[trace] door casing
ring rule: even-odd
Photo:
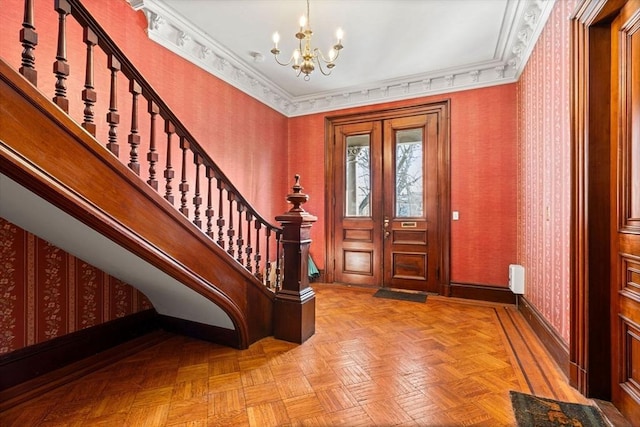
[[[619,138],[622,123],[619,118],[626,116],[620,111],[618,85],[622,82],[619,77],[620,53],[613,46],[612,23],[627,4],[640,9],[640,0],[584,0],[579,3],[572,20],[572,213],[571,236],[571,322],[570,345],[570,383],[587,397],[618,401],[613,390],[620,382],[618,376],[625,368],[620,362],[626,349],[619,345],[620,339],[616,331],[620,322],[617,307],[620,293],[624,292],[619,282],[624,276],[620,266],[617,241],[619,231],[630,232],[620,220],[620,208],[624,208],[624,203],[618,204],[617,196],[619,181],[618,144],[625,141]],[[635,423],[640,417],[640,405],[636,402],[619,409],[628,416],[633,415]]]
[[[451,210],[450,181],[450,99],[442,101],[405,107],[338,116],[330,116],[325,119],[325,201],[326,237],[325,252],[325,280],[330,283],[334,281],[335,251],[334,224],[336,219],[335,204],[335,195],[333,191],[333,185],[335,177],[334,153],[335,127],[347,124],[375,121],[381,121],[424,114],[439,109],[441,120],[439,131],[443,133],[443,140],[438,151],[438,216],[440,227],[437,239],[439,250],[438,258],[439,284],[439,294],[449,295],[450,271],[450,214]]]

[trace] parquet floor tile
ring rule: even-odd
[[[316,283],[316,334],[301,346],[267,337],[244,350],[237,350],[185,337],[166,334],[164,340],[108,367],[62,386],[0,414],[0,426],[165,426],[169,427],[230,426],[509,426],[514,424],[508,392],[514,390],[581,403],[590,402],[571,387],[515,307],[432,296],[424,304],[373,298],[373,290]]]

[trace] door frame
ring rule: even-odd
[[[330,116],[325,117],[325,243],[325,282],[334,283],[335,253],[334,222],[336,217],[334,210],[335,202],[335,196],[333,191],[335,167],[334,162],[334,130],[336,126],[355,123],[406,117],[438,111],[441,119],[439,131],[442,135],[438,150],[438,212],[439,232],[437,238],[438,245],[440,249],[438,259],[438,283],[439,293],[448,296],[450,287],[450,241],[451,237],[450,228],[451,203],[450,130],[450,98],[440,101],[404,107],[349,114]]]
[[[571,49],[572,76],[571,83],[572,115],[571,126],[572,162],[570,278],[570,383],[586,396],[611,401],[612,357],[607,344],[611,342],[612,333],[611,310],[611,295],[613,284],[611,278],[611,234],[617,230],[611,219],[616,200],[614,183],[611,176],[611,123],[601,117],[610,117],[611,81],[611,22],[627,0],[581,0],[572,18]]]

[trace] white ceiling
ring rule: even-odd
[[[344,32],[343,49],[331,75],[324,76],[316,69],[307,82],[290,68],[277,65],[270,51],[272,34],[277,30],[281,36],[280,49],[285,62],[295,48],[299,17],[306,11],[306,0],[128,0],[136,10],[144,10],[149,22],[148,33],[150,38],[288,116],[293,116],[360,105],[513,82],[517,80],[548,16],[555,0],[310,0],[310,17],[314,45],[326,52],[335,41],[335,31],[339,26]],[[256,54],[262,57],[262,61],[254,61]]]

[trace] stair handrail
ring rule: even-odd
[[[209,200],[206,207],[207,227],[205,233],[222,248],[228,247],[227,252],[233,257],[237,248],[237,261],[264,283],[269,288],[278,291],[281,286],[281,245],[282,229],[266,220],[245,198],[154,89],[79,0],[54,0],[54,7],[59,16],[58,49],[54,71],[57,79],[53,101],[68,114],[65,81],[70,72],[66,60],[66,44],[65,19],[70,14],[84,30],[84,42],[88,46],[85,90],[82,97],[85,104],[85,119],[82,126],[95,137],[92,108],[94,103],[92,46],[98,45],[107,56],[112,79],[111,96],[113,103],[114,81],[119,71],[129,80],[130,91],[133,95],[132,126],[129,142],[131,146],[131,158],[128,166],[139,175],[140,165],[136,149],[139,142],[137,131],[137,96],[141,95],[148,101],[152,124],[158,114],[165,122],[165,132],[169,138],[167,156],[171,159],[170,142],[173,134],[179,137],[180,147],[183,153],[182,166],[183,175],[179,186],[181,206],[178,210],[189,219],[186,197],[191,182],[185,179],[185,162],[187,150],[192,152],[196,169],[194,202],[197,217],[191,222],[203,231],[199,210],[203,204],[200,192],[200,166],[205,168],[204,176],[208,181],[208,199],[212,197],[212,180],[215,179],[218,192],[218,217],[216,221],[218,240],[214,239],[212,206]],[[37,35],[34,23],[34,0],[26,0],[23,27],[20,33],[20,39],[24,48],[20,73],[37,87],[37,74],[33,52],[37,44]],[[107,149],[118,157],[119,146],[115,130],[119,122],[118,110],[114,107],[107,116],[110,129]],[[242,232],[242,213],[249,227],[253,224],[257,248],[255,255],[251,246],[246,246]],[[167,192],[163,197],[173,205],[174,197],[170,184],[175,174],[170,165],[165,172],[167,180]],[[240,235],[235,238],[233,202],[237,210]],[[228,208],[228,223],[222,208],[223,192],[227,194]],[[262,260],[259,247],[262,239],[266,242],[266,260]],[[275,259],[270,259],[271,235],[275,238]],[[160,194],[157,180],[153,183],[151,178],[147,182]],[[251,245],[252,233],[249,229],[247,236]],[[264,227],[265,236],[261,238],[260,231]],[[154,153],[150,152],[150,163],[154,157]]]

